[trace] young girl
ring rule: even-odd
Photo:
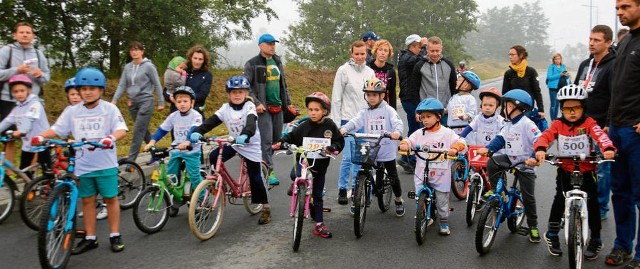
[[[480,87],[480,79],[476,74],[470,71],[466,71],[461,73],[457,80],[456,87],[459,92],[451,97],[447,105],[447,109],[449,116],[447,119],[447,126],[452,129],[458,134],[459,134],[468,126],[470,121],[475,117],[477,110],[477,103],[474,96],[470,95],[471,91],[476,90]]]
[[[331,100],[323,93],[319,92],[315,92],[305,97],[305,102],[309,116],[309,120],[304,121],[292,131],[282,138],[276,146],[279,148],[282,142],[303,146],[307,143],[308,138],[323,138],[326,145],[326,152],[331,153],[337,151],[341,151],[344,145],[344,140],[340,133],[336,124],[328,116],[331,110]],[[314,234],[324,238],[331,238],[332,234],[326,227],[323,221],[323,191],[325,184],[325,175],[331,159],[317,156],[311,172],[313,176],[313,188],[312,192],[313,202],[312,208],[310,208],[312,217],[316,222],[313,232]],[[300,175],[300,165],[296,163],[296,167],[292,168],[291,179],[293,180]],[[288,194],[291,195],[292,185],[289,189]]]
[[[261,149],[260,134],[257,128],[257,114],[255,105],[248,96],[250,87],[249,81],[244,76],[235,76],[226,81],[226,90],[229,96],[229,102],[225,104],[201,125],[193,130],[190,136],[191,143],[197,143],[203,134],[208,132],[220,124],[224,122],[230,135],[235,137],[235,143],[246,146],[233,148],[229,145],[225,145],[223,156],[223,162],[236,155],[236,151],[245,158],[245,162],[249,174],[252,204],[263,204],[263,209],[258,224],[268,224],[271,220],[271,214],[266,187],[262,179],[260,165],[262,158]],[[210,154],[209,159],[214,166],[220,150],[215,150]]]

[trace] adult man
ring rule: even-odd
[[[40,95],[42,86],[50,80],[50,73],[46,57],[44,56],[42,52],[34,48],[32,43],[35,37],[32,24],[25,22],[20,22],[15,25],[13,34],[13,38],[16,42],[0,48],[0,81],[2,81],[0,88],[0,120],[4,119],[11,111],[15,105],[15,101],[6,82],[11,77],[16,74],[25,74],[33,81],[32,88],[32,93],[36,95]],[[6,159],[13,162],[14,158],[15,148],[14,142],[8,142],[5,147]],[[9,128],[15,130],[15,127]]]
[[[613,32],[609,26],[603,25],[596,25],[591,31],[589,39],[589,47],[590,57],[582,62],[578,69],[574,84],[579,85],[586,89],[588,93],[585,111],[586,115],[594,118],[601,128],[607,128],[606,119],[611,98],[610,78],[612,74],[616,55],[615,51],[611,47],[613,39]],[[607,219],[606,213],[610,210],[608,206],[610,193],[610,171],[611,163],[607,162],[599,165],[597,170],[598,182],[598,188],[601,219]]]
[[[400,88],[399,98],[400,97],[402,106],[406,113],[408,125],[408,132],[407,136],[411,134],[420,128],[420,123],[415,118],[415,109],[420,101],[419,88],[409,88],[409,77],[411,74],[415,65],[420,59],[419,55],[421,48],[421,37],[416,34],[411,34],[405,40],[405,44],[407,48],[400,51],[398,59],[398,69]],[[415,165],[415,158],[413,155],[411,159],[406,156],[402,156],[397,162],[401,165],[406,172],[412,172]]]
[[[371,62],[375,60],[375,58],[372,54],[372,50],[374,45],[377,40],[380,40],[381,37],[377,35],[373,32],[372,31],[368,31],[362,35],[362,41],[365,42],[367,49],[367,56],[365,62],[367,63]]]
[[[442,40],[438,36],[434,36],[428,39],[427,53],[427,57],[420,59],[414,68],[410,76],[409,87],[419,89],[419,94],[420,100],[430,97],[437,99],[446,107],[451,96],[455,93],[456,79],[455,68],[451,61],[442,56],[443,44]],[[443,124],[447,122],[447,113],[445,109],[445,113],[441,120]]]
[[[279,182],[273,170],[272,157],[272,143],[279,140],[281,136],[283,124],[283,115],[282,111],[283,104],[288,108],[292,109],[285,78],[284,71],[280,57],[275,54],[275,43],[279,41],[274,38],[271,34],[264,34],[259,37],[258,44],[260,52],[258,55],[247,61],[244,67],[244,76],[249,80],[251,87],[250,94],[256,106],[256,110],[258,114],[258,125],[261,136],[261,148],[263,160],[267,162],[270,170],[269,180],[269,184],[278,186]]]
[[[618,155],[612,165],[611,173],[612,201],[616,226],[616,236],[611,253],[607,255],[605,263],[611,265],[621,265],[633,258],[633,260],[624,268],[640,268],[640,242],[637,238],[638,220],[637,212],[640,199],[640,150],[640,75],[640,59],[638,55],[640,51],[640,0],[616,0],[617,15],[621,24],[630,28],[630,33],[620,44],[617,52],[612,81],[612,87],[610,111],[610,127],[609,132],[611,139],[618,150]],[[635,247],[635,256],[632,255],[633,243],[635,238],[637,241]]]

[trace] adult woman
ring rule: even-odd
[[[557,52],[552,55],[552,64],[550,64],[548,68],[547,73],[546,83],[549,90],[550,100],[550,111],[551,120],[555,120],[557,117],[559,102],[557,101],[557,97],[558,89],[569,84],[569,74],[565,66],[562,62],[562,57],[560,53]]]
[[[385,83],[386,87],[386,91],[385,100],[392,108],[396,109],[396,73],[393,65],[386,62],[386,61],[393,56],[393,50],[392,46],[388,40],[383,39],[375,42],[372,52],[376,60],[367,63],[367,66],[373,69],[376,77]]]
[[[204,116],[203,110],[205,109],[205,102],[211,88],[213,75],[209,70],[210,64],[210,53],[201,45],[195,45],[189,49],[186,56],[187,60],[187,76],[185,85],[191,87],[196,95],[194,109]],[[165,98],[171,102],[170,111],[173,112],[177,110],[174,104],[173,97],[168,95],[165,91]]]
[[[112,101],[115,105],[126,88],[128,99],[127,104],[129,112],[134,122],[134,129],[129,154],[129,159],[134,162],[138,155],[143,139],[147,144],[150,139],[150,134],[148,128],[153,112],[153,102],[154,98],[153,93],[155,87],[158,97],[162,96],[162,88],[157,70],[154,64],[144,56],[144,47],[142,43],[134,41],[129,44],[129,51],[132,61],[125,65],[119,83]],[[157,111],[164,109],[164,98],[158,98]]]
[[[363,41],[357,41],[352,43],[351,48],[351,58],[337,70],[332,90],[332,105],[331,119],[342,126],[357,115],[358,111],[367,107],[367,104],[363,97],[362,89],[368,79],[375,77],[374,71],[364,63],[367,56],[366,45]],[[345,137],[345,147],[343,151],[343,159],[341,164],[338,182],[339,196],[339,203],[344,205],[348,203],[347,196],[347,186],[352,174],[352,168],[355,173],[359,169],[359,165],[353,165],[350,160],[351,157],[350,146],[354,139],[350,137]]]
[[[541,118],[544,118],[544,106],[538,79],[538,72],[532,67],[528,66],[527,59],[528,53],[524,47],[519,45],[515,45],[510,48],[508,56],[510,61],[509,69],[505,72],[503,81],[502,92],[504,94],[510,90],[515,89],[522,89],[529,93],[535,101],[535,105]]]

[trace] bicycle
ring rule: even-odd
[[[124,210],[134,207],[135,202],[147,185],[147,180],[141,167],[136,162],[128,160],[127,158],[118,159],[118,167],[119,171],[118,178],[118,197],[120,208]]]
[[[212,238],[217,232],[221,225],[224,213],[225,203],[225,195],[230,204],[236,204],[236,199],[242,198],[245,210],[253,216],[262,210],[263,204],[251,204],[251,195],[249,179],[244,157],[240,156],[240,170],[236,181],[231,175],[222,159],[224,149],[224,145],[228,144],[232,146],[242,146],[234,143],[235,139],[229,136],[223,136],[221,137],[212,137],[206,140],[212,141],[218,144],[219,152],[216,162],[215,169],[196,188],[192,194],[188,218],[191,231],[197,238],[203,241]],[[261,162],[261,175],[266,189],[269,170],[265,162]]]
[[[470,170],[469,162],[466,155],[467,154],[459,153],[456,159],[453,160],[453,164],[451,166],[451,191],[458,200],[466,200],[468,193],[468,189]]]
[[[599,164],[605,162],[614,162],[614,160],[602,160],[600,156],[587,156],[583,155],[563,156],[555,156],[547,153],[545,162],[555,166],[559,166],[565,162],[558,159],[568,159],[574,164],[574,169],[570,175],[570,183],[573,189],[564,192],[565,202],[565,206],[564,215],[562,220],[565,232],[565,237],[569,251],[569,260],[570,268],[581,268],[583,259],[583,249],[586,245],[589,231],[587,202],[588,194],[580,189],[583,183],[583,175],[580,171],[580,162],[587,162],[591,164]]]
[[[75,158],[76,148],[88,145],[93,149],[98,148],[104,148],[105,145],[94,142],[89,142],[84,139],[78,142],[67,142],[51,139],[46,142],[61,147],[66,148],[69,152],[69,163],[65,174],[61,177],[61,181],[57,183],[48,197],[40,218],[40,225],[38,233],[38,251],[40,264],[44,268],[64,268],[68,262],[74,243],[76,231],[76,211],[78,200],[77,176],[74,175],[76,156]]]
[[[475,153],[478,149],[484,147],[477,145],[470,145],[468,152],[470,170],[470,174],[468,182],[468,194],[466,200],[466,212],[465,216],[467,225],[469,226],[473,225],[476,213],[478,211],[482,208],[483,204],[482,196],[486,190],[491,190],[491,185],[488,181],[488,173],[486,165],[487,163],[488,157]]]
[[[135,225],[142,231],[148,234],[152,234],[160,231],[168,221],[168,217],[175,217],[179,211],[179,207],[188,202],[190,186],[186,183],[190,181],[187,173],[184,170],[180,176],[172,174],[167,174],[167,171],[164,159],[169,156],[172,149],[177,149],[177,144],[166,148],[161,148],[151,147],[149,151],[153,157],[159,159],[157,168],[152,172],[151,179],[151,185],[143,189],[133,204],[133,217]],[[192,150],[191,145],[186,150]]]
[[[506,187],[506,172],[514,174],[517,167],[525,162],[519,162],[513,165],[498,163],[492,158],[490,160],[500,167],[500,171],[491,176],[498,176],[496,188],[496,192],[488,197],[480,215],[476,231],[475,242],[476,249],[479,254],[483,255],[489,252],[501,223],[506,219],[509,229],[512,233],[529,234],[522,226],[525,216],[525,211],[522,198],[517,187],[518,177],[515,178],[512,185],[508,191]]]

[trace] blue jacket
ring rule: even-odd
[[[550,64],[548,68],[547,73],[547,80],[546,84],[549,89],[558,89],[558,87],[561,75],[562,72],[567,70],[565,65],[561,63],[560,67],[558,67],[554,64]],[[567,84],[570,84],[569,78],[567,76]]]

